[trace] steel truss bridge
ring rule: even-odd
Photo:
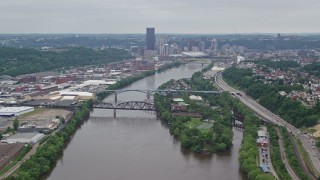
[[[113,109],[114,111],[114,117],[116,117],[116,110],[133,110],[152,111],[156,111],[154,104],[150,102],[150,96],[154,94],[155,93],[165,94],[172,93],[204,93],[219,94],[222,92],[220,91],[208,91],[188,90],[177,90],[167,89],[169,90],[149,89],[123,89],[119,90],[105,90],[106,92],[110,92],[114,93],[115,98],[114,100],[114,104],[106,102],[100,102],[94,103],[93,108],[102,109]],[[130,101],[117,104],[117,98],[118,94],[123,93],[125,92],[139,92],[144,93],[148,96],[146,101]]]
[[[117,104],[117,98],[118,94],[126,92],[138,92],[145,93],[147,95],[147,99],[149,100],[151,95],[155,93],[165,94],[170,93],[202,93],[219,94],[222,92],[220,91],[208,91],[194,90],[190,90],[178,89],[180,90],[174,89],[168,89],[164,90],[156,89],[122,89],[118,90],[105,90],[105,92],[113,92],[115,96],[115,104]]]
[[[184,93],[182,92],[189,93],[209,93],[218,94],[222,92],[220,91],[208,91],[196,90],[192,90],[176,89],[122,89],[118,90],[105,90],[103,91],[109,92],[113,92],[119,94],[124,92],[128,92],[133,91],[145,93],[146,94],[159,92],[157,93],[168,93],[173,92],[171,93],[177,92]]]
[[[104,109],[124,110],[137,110],[152,111],[156,111],[154,104],[152,103],[140,101],[130,101],[126,102],[120,103],[115,106],[113,104],[104,102],[101,102],[93,105],[93,108]]]

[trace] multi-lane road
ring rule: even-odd
[[[288,123],[278,116],[274,114],[262,106],[250,97],[246,95],[242,92],[228,85],[222,78],[222,73],[220,70],[215,76],[215,82],[218,87],[225,91],[231,92],[234,96],[235,96],[243,103],[251,109],[259,116],[264,120],[271,122],[280,126],[286,127],[295,137],[299,138],[302,143],[303,146],[308,153],[313,164],[318,173],[320,173],[320,165],[319,154],[318,150],[314,147],[314,143],[312,139],[307,135],[300,132],[301,131]]]

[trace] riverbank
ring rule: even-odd
[[[161,67],[156,71],[149,71],[143,72],[134,76],[132,76],[128,77],[116,82],[115,84],[111,85],[106,89],[108,90],[112,90],[121,89],[126,87],[134,82],[142,79],[149,76],[153,75],[157,72],[160,73],[165,71],[174,67],[178,67],[184,63],[178,62],[174,62],[172,63],[171,63],[164,65]],[[100,101],[101,101],[111,94],[113,93],[111,92],[104,91],[97,94],[97,100]]]
[[[232,98],[227,94],[220,95],[214,94],[198,94],[201,100],[192,100],[188,94],[174,95],[175,99],[180,98],[179,103],[174,102],[174,100],[171,95],[163,96],[165,95],[155,94],[155,105],[159,112],[161,120],[169,124],[170,132],[181,141],[182,146],[191,150],[197,153],[209,153],[222,152],[231,148],[232,144],[232,116],[231,112],[232,108],[228,107],[228,105],[224,103],[227,99]],[[162,88],[169,89],[173,86],[177,86],[177,84],[185,84],[185,86],[192,87],[193,90],[213,91],[217,89],[210,83],[210,79],[204,79],[203,74],[212,68],[214,64],[211,64],[201,71],[194,73],[190,81],[183,81],[176,82],[172,80],[167,82],[160,86]],[[198,117],[193,117],[196,113]],[[182,116],[177,116],[178,114],[182,114]],[[187,114],[192,114],[189,116],[185,115]]]
[[[242,138],[242,131],[236,129],[232,148],[225,152],[216,154],[212,156],[193,153],[185,148],[181,147],[181,143],[170,134],[166,123],[157,119],[155,115],[141,111],[117,110],[117,118],[113,117],[114,110],[93,109],[88,120],[82,125],[63,152],[63,157],[59,159],[55,167],[47,178],[48,180],[65,179],[75,179],[79,180],[96,179],[129,179],[133,180],[150,179],[156,180],[171,179],[179,180],[194,179],[210,180],[214,179],[225,180],[244,180],[242,174],[239,170],[238,153]],[[168,70],[162,73],[158,73],[135,82],[127,87],[127,89],[157,89],[162,84],[171,79],[190,79],[193,73],[200,71],[204,66],[199,63],[189,63],[189,64]],[[146,97],[145,93],[135,92],[126,92],[118,96],[118,102],[137,101],[143,101]],[[107,102],[111,102],[115,99],[113,94],[102,101]],[[230,171],[225,173],[226,168]]]
[[[89,100],[82,103],[78,108],[75,114],[70,121],[66,126],[64,130],[53,134],[49,135],[47,139],[44,143],[39,146],[35,154],[21,164],[20,168],[15,171],[13,175],[12,175],[5,179],[9,180],[14,179],[39,179],[47,173],[53,168],[59,156],[62,152],[64,148],[65,143],[69,141],[78,128],[82,123],[88,117],[90,113],[90,108],[93,102]]]
[[[89,109],[92,107],[93,101],[86,101],[79,106],[79,108],[66,126],[63,130],[55,134],[53,134],[47,137],[45,142],[41,144],[35,155],[22,164],[20,168],[15,173],[15,177],[11,176],[6,179],[18,178],[33,178],[37,179],[47,174],[54,166],[59,156],[63,150],[64,145],[68,142],[76,130],[89,115],[90,113]],[[136,81],[155,74],[155,71],[147,71],[149,72],[144,72],[135,76],[126,78],[119,81],[115,84],[110,86],[108,89],[119,89],[127,86]],[[178,62],[174,63],[171,63],[162,67],[162,68],[157,71],[162,72],[173,67],[179,66],[183,63]],[[98,95],[98,99],[101,100],[110,94],[107,91]],[[48,151],[48,154],[42,154],[47,151]]]

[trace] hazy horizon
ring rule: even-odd
[[[1,3],[0,12],[0,34],[108,34],[145,34],[145,27],[156,27],[156,33],[175,34],[262,34],[285,33],[295,34],[316,33],[320,33],[320,22],[316,21],[316,17],[320,17],[320,1],[316,0],[303,1],[297,0],[271,0],[267,1],[247,0],[167,0],[160,1],[150,0],[58,0],[54,1],[32,0],[21,1],[19,0],[10,0]]]

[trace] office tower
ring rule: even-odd
[[[216,39],[214,38],[211,43],[211,49],[217,51],[218,49],[218,43]]]
[[[169,55],[175,54],[175,49],[176,49],[174,44],[171,44],[169,50]]]
[[[164,47],[164,53],[167,57],[169,54],[169,46],[170,48],[169,44],[165,44]]]
[[[188,51],[192,51],[192,47],[195,46],[196,42],[195,44],[195,40],[191,39],[189,40],[188,41]]]
[[[165,49],[164,44],[165,46],[165,40],[163,36],[162,36],[158,38],[157,41],[158,54],[161,56],[165,55],[165,51],[164,53],[165,50],[164,47]]]
[[[202,41],[200,42],[199,43],[199,51],[204,52],[205,52],[206,48],[205,50],[205,43],[206,42]]]
[[[147,28],[146,31],[146,50],[155,50],[155,28]]]

